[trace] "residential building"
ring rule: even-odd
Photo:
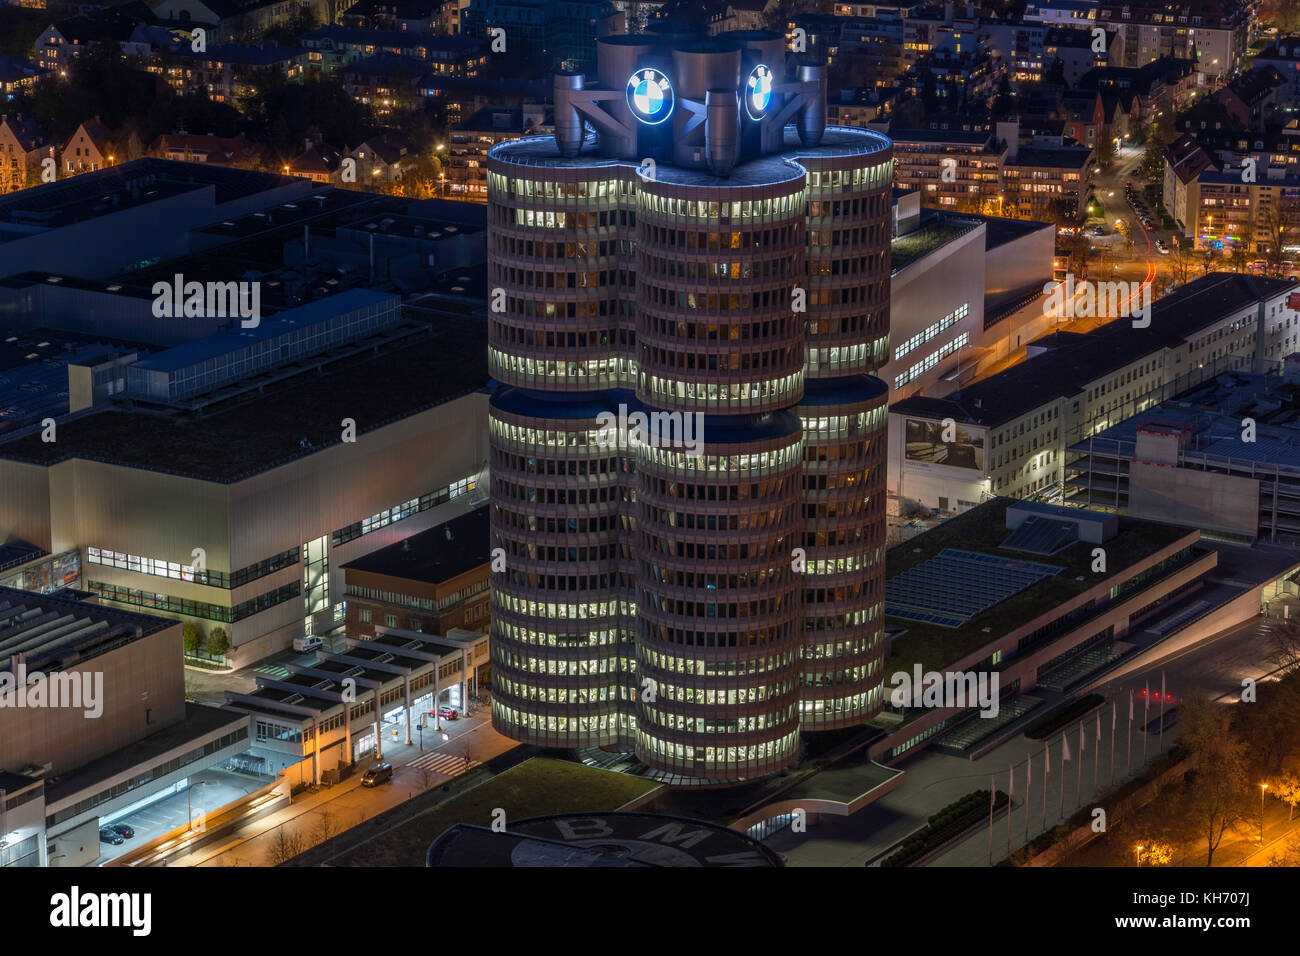
[[[552,116],[540,106],[527,107],[486,107],[452,129],[448,154],[445,191],[449,197],[487,201],[487,156],[493,146],[529,135],[553,131]]]
[[[894,143],[897,184],[918,190],[925,206],[950,207],[957,211],[983,212],[983,204],[996,198],[1000,193],[1001,171],[1005,149],[988,130],[970,131],[934,129],[897,129],[891,124],[889,133]]]
[[[1215,88],[1234,74],[1246,54],[1251,17],[1247,5],[1236,0],[1101,0],[1097,22],[1108,29],[1118,29],[1124,40],[1124,66],[1141,66],[1163,57],[1183,58],[1194,62],[1199,84]]]
[[[327,184],[338,181],[341,174],[343,154],[336,148],[307,140],[303,151],[292,158],[283,168],[284,174],[305,178],[317,183]]]
[[[183,48],[156,65],[150,67],[150,71],[159,73],[171,87],[179,92],[201,94],[214,101],[235,105],[245,98],[259,91],[258,83],[269,71],[290,80],[302,79],[307,56],[301,48],[264,43],[256,45],[231,43],[208,46],[204,52],[197,53],[188,48]]]
[[[418,164],[418,158],[412,145],[401,134],[391,131],[383,131],[368,138],[348,154],[356,161],[358,183],[375,185],[381,183],[390,184],[402,181],[415,171]]]
[[[32,118],[16,114],[0,116],[0,194],[23,189],[39,181],[42,161],[52,155],[53,148]]]
[[[148,155],[172,161],[202,163],[233,168],[254,169],[263,165],[262,151],[244,136],[228,137],[182,133],[162,134],[149,148]]]
[[[82,123],[77,129],[62,150],[60,169],[60,175],[73,175],[102,169],[116,161],[110,141],[110,132],[97,115],[91,120]]]

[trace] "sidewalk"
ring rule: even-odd
[[[448,741],[429,747],[431,733],[425,732],[425,750],[421,751],[417,743],[383,747],[384,761],[393,763],[395,770],[392,781],[375,788],[361,788],[361,771],[335,786],[297,794],[290,805],[252,824],[253,828],[169,861],[169,866],[269,866],[282,826],[288,841],[301,840],[305,850],[438,786],[518,745],[514,741],[497,734],[492,728],[486,707],[471,718],[443,724],[461,724]],[[420,760],[435,755],[454,758],[450,760]],[[360,764],[359,772],[374,762],[373,756]],[[469,766],[460,763],[465,752],[472,758]],[[412,767],[412,760],[429,766]]]

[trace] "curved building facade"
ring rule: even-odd
[[[549,747],[624,746],[666,778],[727,783],[778,772],[797,761],[800,732],[864,723],[881,707],[886,386],[872,375],[887,360],[891,142],[870,131],[826,126],[824,67],[789,64],[780,36],[746,31],[704,42],[684,37],[620,36],[600,40],[596,78],[561,73],[555,77],[556,134],[498,145],[489,153],[490,366],[501,387],[491,401],[492,546],[504,551],[505,569],[493,574],[494,727],[514,739]]]

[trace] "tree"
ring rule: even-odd
[[[220,658],[224,656],[230,645],[227,633],[223,627],[217,626],[212,629],[208,636],[206,648],[209,655],[215,658]]]
[[[1153,184],[1163,182],[1164,168],[1164,151],[1167,145],[1158,128],[1154,125],[1148,128],[1148,136],[1142,157],[1137,170],[1137,175],[1142,182]]]
[[[305,848],[305,841],[299,833],[287,833],[281,824],[272,840],[267,852],[268,865],[277,866],[285,863],[302,853]]]
[[[1149,867],[1158,866],[1167,866],[1172,862],[1174,853],[1173,848],[1170,844],[1156,840],[1149,840],[1143,842],[1135,852],[1136,865]]]
[[[1289,233],[1289,225],[1282,219],[1278,209],[1274,206],[1265,214],[1262,224],[1266,237],[1267,245],[1263,252],[1269,273],[1275,275],[1280,273],[1284,257],[1284,249]]]
[[[182,631],[184,651],[188,654],[192,654],[198,649],[201,639],[201,634],[197,625],[193,622],[184,622]]]
[[[328,809],[322,809],[317,816],[313,832],[313,844],[320,844],[326,842],[339,832],[339,828],[335,821],[333,814]]]
[[[1289,808],[1288,823],[1293,819],[1296,806],[1300,803],[1300,777],[1293,773],[1288,772],[1283,774],[1272,783],[1271,792],[1279,799],[1288,804]]]
[[[1247,251],[1244,242],[1237,242],[1232,244],[1232,247],[1228,257],[1229,264],[1235,272],[1241,273],[1245,270],[1248,259]]]
[[[1266,864],[1270,867],[1295,867],[1300,866],[1300,833],[1297,833],[1288,838],[1281,852],[1275,852],[1271,854]]]
[[[1272,651],[1269,661],[1285,672],[1290,672],[1300,665],[1300,626],[1293,620],[1287,619],[1276,623],[1271,629],[1270,640]]]
[[[1098,164],[1101,169],[1108,169],[1113,163],[1115,156],[1115,147],[1113,139],[1104,135],[1099,138],[1097,145],[1097,156]]]
[[[1251,769],[1262,775],[1272,774],[1281,767],[1283,759],[1300,737],[1300,672],[1289,672],[1278,681],[1261,684],[1257,688],[1258,698],[1253,704],[1237,709],[1233,725],[1234,732],[1247,744]]]
[[[1187,696],[1182,706],[1185,731],[1181,742],[1196,759],[1198,770],[1189,776],[1182,809],[1187,821],[1205,842],[1207,856],[1205,866],[1212,866],[1213,857],[1228,829],[1246,817],[1249,812],[1246,786],[1246,745],[1232,733],[1230,711],[1211,702],[1203,692],[1196,690]]]

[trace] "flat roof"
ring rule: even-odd
[[[64,596],[0,587],[0,673],[11,672],[13,654],[24,654],[28,672],[60,670],[66,657],[77,664],[175,625],[174,619],[125,611]]]
[[[224,483],[230,483],[341,443],[340,420],[354,418],[359,435],[479,390],[488,384],[486,323],[473,317],[435,322],[429,330],[408,337],[373,354],[369,351],[322,366],[320,374],[306,373],[272,382],[261,392],[246,392],[204,408],[202,416],[184,415],[165,417],[114,408],[60,423],[58,442],[45,443],[34,433],[0,446],[0,457],[47,466],[77,458]]]
[[[161,756],[224,728],[232,728],[249,720],[248,715],[188,701],[185,705],[185,718],[147,737],[136,741],[70,772],[46,778],[45,800],[47,807],[135,768],[152,767]]]
[[[25,227],[56,227],[96,218],[209,186],[214,187],[217,205],[303,180],[292,177],[201,163],[189,163],[150,158],[142,158],[100,170],[0,196],[0,222]],[[12,239],[24,238],[26,232],[3,232],[3,236]]]
[[[790,161],[841,156],[869,156],[890,147],[891,141],[886,135],[867,129],[828,125],[819,144],[811,148],[803,145],[794,126],[784,128],[784,150],[740,160],[726,177],[716,176],[706,168],[699,169],[680,167],[664,162],[656,164],[655,176],[660,181],[690,186],[731,189],[787,182],[804,178],[805,172],[801,166],[792,166]],[[561,156],[553,135],[537,135],[498,144],[490,150],[489,157],[508,163],[556,168],[587,168],[603,166],[638,168],[641,161],[623,160],[601,155],[595,146],[596,138],[588,137],[580,154],[571,158]]]
[[[1050,401],[1075,395],[1089,383],[1162,349],[1176,347],[1204,328],[1249,305],[1277,295],[1299,284],[1290,281],[1228,273],[1211,273],[1152,303],[1150,327],[1136,329],[1126,318],[1110,322],[1086,334],[1056,331],[1030,344],[1045,351],[943,398],[913,396],[891,405],[891,413],[941,419],[949,417],[964,423],[996,427]]]
[[[262,318],[256,327],[211,335],[167,349],[135,363],[132,367],[154,371],[175,371],[265,341],[290,333],[296,329],[326,322],[340,315],[361,309],[369,305],[390,304],[395,308],[400,308],[400,297],[389,293],[382,293],[360,288],[353,288],[277,313],[274,318]]]
[[[343,565],[343,569],[366,572],[431,584],[442,583],[490,562],[489,508],[485,505],[461,516],[370,553]]]
[[[1083,450],[1091,447],[1102,453],[1123,451],[1125,444],[1131,456],[1138,433],[1146,432],[1168,435],[1188,434],[1185,453],[1271,464],[1300,471],[1300,387],[1279,377],[1240,372],[1227,372],[1125,420],[1072,447]],[[1256,438],[1252,443],[1239,440],[1244,418],[1252,418],[1256,424]]]
[[[928,210],[922,210],[919,228],[899,235],[891,240],[891,275],[896,275],[912,265],[924,259],[943,247],[980,226],[980,221],[974,218],[938,213]]]
[[[885,615],[890,624],[907,630],[893,639],[885,671],[910,670],[913,663],[920,663],[923,670],[939,670],[1001,638],[1005,634],[1076,597],[1104,580],[1114,580],[1139,561],[1198,531],[1121,515],[1116,535],[1106,541],[1107,573],[1101,577],[1092,570],[1094,544],[1079,541],[1034,563],[1060,566],[1060,573],[1048,576],[976,614],[958,628]],[[950,548],[1012,559],[1023,559],[1023,553],[1001,548],[1009,533],[1006,526],[1007,509],[1020,503],[1015,499],[997,498],[967,511],[906,542],[889,549],[886,554],[886,599],[888,603],[890,582]]]

